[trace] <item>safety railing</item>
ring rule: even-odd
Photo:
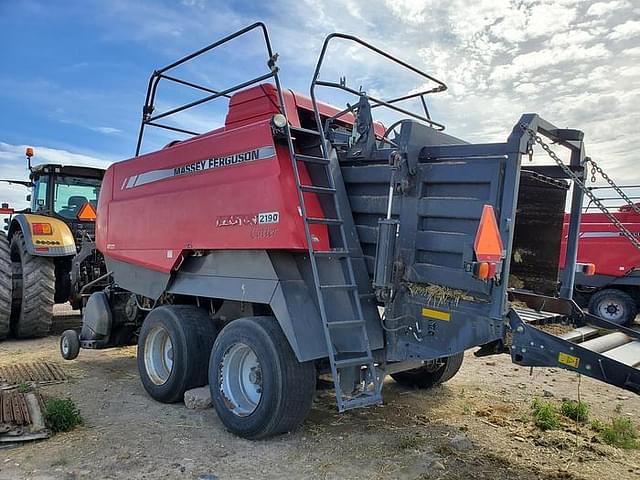
[[[136,149],[136,157],[140,154],[146,125],[189,135],[197,135],[205,132],[196,132],[158,122],[158,121],[192,108],[222,98],[230,99],[232,93],[250,86],[273,78],[278,92],[280,109],[282,114],[283,98],[276,64],[277,56],[273,51],[266,26],[261,22],[256,22],[168,65],[158,70],[154,71],[149,80],[142,118]],[[255,30],[259,30],[263,35],[267,57],[268,72],[222,90],[199,84],[179,78],[173,74],[172,70],[241,36],[245,35]],[[208,93],[207,96],[154,115],[157,90],[161,81],[170,82]]]
[[[325,87],[338,89],[359,97],[363,95],[362,91],[347,86],[345,77],[341,78],[339,82],[320,80],[320,73],[327,54],[328,47],[332,40],[337,39],[355,43],[417,75],[428,82],[435,85],[431,88],[385,100],[366,94],[372,109],[383,107],[423,122],[439,130],[444,130],[444,125],[432,119],[426,102],[425,95],[444,91],[448,88],[445,83],[407,63],[384,51],[354,36],[340,33],[333,33],[326,37],[318,60],[310,88],[310,93],[319,129],[322,128],[316,97],[316,87]],[[425,114],[419,114],[398,106],[398,104],[412,99],[420,99]],[[353,112],[355,105],[348,107],[332,116],[326,123],[339,118]]]
[[[607,196],[598,197],[601,202],[611,209],[624,209],[633,213],[633,209],[628,204],[625,198],[615,194],[615,188],[610,186],[591,186],[587,188],[591,191],[598,191]],[[640,204],[640,184],[633,184],[629,185],[620,185],[617,187],[626,191],[633,190],[633,194],[626,193],[625,196],[630,200],[637,204]],[[582,209],[585,214],[591,210],[598,210],[595,204],[590,200],[587,205]]]

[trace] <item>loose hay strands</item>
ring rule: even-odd
[[[475,298],[464,291],[451,288],[439,285],[429,284],[405,283],[412,296],[420,296],[425,297],[428,303],[435,306],[446,305],[444,304],[457,306],[461,300],[470,301],[477,301]]]

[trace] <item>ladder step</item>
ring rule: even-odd
[[[313,224],[319,224],[336,225],[340,225],[343,223],[341,219],[331,218],[309,217],[307,217],[307,222]]]
[[[342,401],[339,407],[339,411],[341,412],[355,408],[382,404],[382,398],[380,394],[376,392],[366,392],[368,393],[363,393],[353,398],[347,399]]]
[[[326,165],[327,165],[331,162],[330,161],[322,157],[310,156],[308,155],[296,154],[295,157],[298,160],[307,163]]]
[[[301,133],[305,134],[310,135],[320,136],[320,133],[318,131],[304,128],[300,127],[296,127],[290,126],[290,130],[293,134],[297,133]]]
[[[350,290],[357,289],[357,285],[353,284],[326,284],[322,285],[321,283],[320,288],[323,289],[346,289]]]
[[[300,188],[303,192],[311,193],[324,194],[335,194],[336,190],[334,188],[309,185],[301,185]]]
[[[334,364],[336,368],[340,368],[348,366],[356,366],[361,365],[372,364],[374,358],[367,356],[363,357],[358,357],[339,360],[334,360]]]
[[[336,328],[347,327],[364,325],[364,321],[355,319],[353,320],[335,321],[327,322],[327,326],[331,328]]]
[[[314,251],[314,255],[318,257],[333,257],[331,256],[340,257],[346,257],[349,255],[349,251],[344,249],[333,249],[335,250],[321,251]]]

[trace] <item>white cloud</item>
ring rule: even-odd
[[[118,134],[123,132],[121,130],[113,127],[101,126],[99,127],[89,127],[91,130],[108,135]]]
[[[587,16],[594,16],[599,17],[611,14],[623,8],[631,6],[628,1],[623,0],[621,1],[597,2],[590,5],[586,13]]]
[[[612,33],[608,35],[608,38],[615,40],[623,40],[635,37],[640,35],[640,21],[630,20],[622,24],[615,26]]]

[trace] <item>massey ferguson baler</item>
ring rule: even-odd
[[[152,397],[163,402],[180,401],[186,389],[209,383],[215,409],[228,430],[248,438],[260,438],[291,430],[301,423],[310,411],[317,375],[332,375],[339,411],[378,404],[386,374],[399,383],[426,388],[450,379],[459,370],[465,350],[480,346],[479,355],[509,352],[518,365],[560,366],[637,392],[640,376],[634,366],[640,360],[638,334],[585,313],[571,300],[582,197],[579,187],[574,190],[563,279],[558,271],[564,211],[569,180],[582,187],[584,178],[583,132],[557,128],[533,114],[523,115],[505,143],[471,144],[444,133],[444,127],[430,117],[425,97],[447,89],[442,82],[356,38],[336,33],[326,38],[311,85],[310,98],[282,88],[266,28],[259,22],[153,73],[150,79],[136,157],[113,165],[105,174],[98,206],[97,243],[114,281],[105,291],[93,294],[85,307],[82,333],[65,332],[61,345],[64,358],[75,358],[79,348],[104,348],[138,337],[138,365],[143,385]],[[346,41],[377,54],[418,76],[426,90],[387,100],[319,77],[329,44]],[[265,36],[268,71],[263,75],[222,91],[178,79],[171,70],[252,30]],[[203,103],[227,98],[229,105],[224,126],[207,133],[190,132],[164,122],[174,114]],[[204,92],[202,99],[158,114],[154,105],[159,83],[172,82]],[[145,127],[163,127],[194,135],[150,153],[139,155]],[[317,101],[318,87],[340,89],[356,98],[342,110]],[[544,167],[522,164],[537,143],[554,161]],[[380,109],[392,110],[405,117],[386,128],[372,117]],[[543,137],[568,150],[570,161],[566,166],[549,147]],[[421,100],[425,111],[417,114],[401,106],[406,100]],[[128,298],[129,315],[113,308],[113,299]]]

